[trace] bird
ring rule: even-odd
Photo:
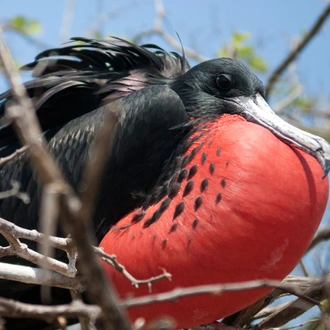
[[[112,146],[104,172],[92,221],[97,242],[105,252],[116,255],[117,260],[135,277],[144,279],[159,275],[164,269],[171,274],[171,281],[163,279],[152,284],[152,293],[162,293],[177,288],[220,283],[225,284],[261,279],[282,280],[295,266],[310,244],[324,213],[328,196],[328,174],[330,167],[330,145],[321,138],[293,127],[276,115],[266,102],[263,84],[243,63],[231,58],[219,58],[203,62],[191,68],[185,57],[150,44],[139,46],[118,38],[101,41],[84,38],[73,38],[70,45],[44,51],[22,69],[31,70],[36,79],[24,84],[33,102],[51,154],[55,157],[65,177],[79,194],[84,163],[89,156],[89,148],[107,113],[116,109],[119,128],[112,137]],[[263,297],[271,289],[256,289],[218,295],[198,295],[128,309],[128,314],[132,322],[141,317],[149,322],[165,315],[173,317],[177,329],[209,323],[235,313]],[[30,195],[31,200],[28,205],[14,197],[0,200],[0,216],[28,229],[37,229],[41,188],[31,172],[26,155],[22,154],[0,168],[0,191],[9,190],[11,180],[20,182],[22,190]],[[6,156],[21,146],[4,114],[5,106],[13,98],[10,90],[0,95],[0,156]],[[133,287],[125,277],[106,263],[100,261],[109,280],[114,283],[121,298],[138,297],[149,293],[147,286]],[[30,293],[39,287],[0,281],[0,296],[38,303],[41,296]],[[63,290],[54,295],[53,303],[65,302]],[[19,328],[17,320],[8,320],[9,329]],[[18,262],[11,257],[8,262]],[[34,324],[34,328],[45,326]]]

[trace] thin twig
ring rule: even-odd
[[[311,308],[315,306],[313,303],[309,302],[305,299],[297,298],[292,301],[287,303],[283,307],[261,321],[261,322],[255,327],[259,329],[279,327],[285,324],[291,320],[298,317],[303,314]],[[327,287],[329,286],[330,276],[329,274],[323,278],[319,279],[316,278],[311,280],[310,284],[304,292],[304,296],[305,295],[321,302],[327,295]]]
[[[131,274],[127,271],[124,265],[120,264],[117,260],[115,255],[111,255],[104,252],[103,249],[99,248],[94,248],[95,252],[103,258],[101,259],[105,261],[108,263],[121,273],[130,281],[133,286],[137,288],[141,285],[148,285],[149,289],[150,294],[151,293],[152,283],[164,279],[171,279],[172,275],[164,270],[163,269],[163,273],[157,276],[151,277],[147,279],[137,279]]]
[[[330,2],[325,9],[316,21],[312,27],[309,31],[297,45],[288,55],[278,67],[272,74],[269,79],[266,86],[266,95],[269,95],[275,84],[283,72],[297,56],[298,56],[320,29],[326,20],[330,13]]]
[[[165,31],[162,27],[164,19],[166,15],[165,9],[162,0],[154,0],[155,8],[155,13],[156,15],[154,21],[154,25],[152,29],[142,32],[136,35],[133,38],[135,42],[139,42],[144,37],[152,35],[158,35],[162,38],[171,46],[178,51],[182,51],[182,44],[178,40],[178,39],[173,37]],[[192,49],[187,47],[184,47],[185,54],[186,56],[201,62],[208,60],[208,58]]]
[[[326,227],[318,231],[311,243],[306,253],[310,251],[312,249],[317,245],[324,241],[329,240],[330,240],[330,227]]]
[[[24,318],[34,318],[48,320],[56,320],[58,317],[63,316],[69,318],[75,318],[80,316],[87,317],[92,320],[96,320],[101,317],[102,312],[100,307],[95,305],[87,305],[80,301],[75,300],[69,304],[53,306],[35,305],[23,303],[3,298],[0,297],[0,315],[7,317]]]
[[[123,301],[123,305],[127,308],[151,304],[156,302],[173,301],[183,297],[204,294],[210,294],[219,295],[225,292],[232,292],[255,289],[258,288],[266,288],[275,287],[282,291],[291,293],[312,304],[319,304],[316,300],[301,294],[300,289],[291,284],[283,283],[272,280],[257,280],[251,281],[236,283],[204,285],[184,288],[177,288],[167,292],[133,298]],[[310,283],[316,281],[315,279],[309,279]]]
[[[17,238],[22,238],[37,242],[41,244],[44,240],[44,234],[40,233],[36,230],[29,230],[18,226],[7,220],[0,218],[0,231],[3,231]],[[69,253],[74,247],[71,238],[62,238],[53,236],[49,236],[48,239],[51,246],[57,249],[61,249]]]
[[[57,272],[66,276],[73,277],[75,276],[76,272],[69,269],[68,265],[62,262],[52,258],[47,257],[29,248],[28,248],[27,244],[22,243],[18,238],[14,235],[12,230],[8,230],[8,226],[4,226],[4,222],[0,222],[0,232],[8,242],[11,246],[0,249],[0,258],[6,256],[17,256],[38,265],[42,265],[46,268]]]
[[[11,181],[12,189],[6,191],[0,192],[0,199],[4,199],[10,197],[15,197],[20,199],[24,202],[22,203],[28,204],[30,201],[29,195],[25,193],[20,191],[20,187],[21,187],[20,183],[16,181]]]
[[[38,247],[39,252],[46,258],[54,258],[54,250],[50,243],[49,237],[55,235],[57,227],[59,214],[59,201],[60,189],[61,187],[56,184],[50,185],[49,184],[44,186],[42,190],[40,212],[40,229],[44,234],[44,238],[42,244],[39,244]],[[41,291],[41,295],[42,301],[51,301],[51,288],[48,286],[42,286]],[[45,264],[42,261],[41,266],[43,268],[47,268]],[[68,269],[70,271],[69,266]]]
[[[269,294],[262,298],[258,301],[250,306],[222,320],[226,324],[241,327],[250,326],[256,315],[257,315],[262,311],[274,301],[279,298],[285,295],[284,291],[277,288],[272,290]],[[282,281],[282,285],[289,287],[293,287],[297,289],[302,295],[310,287],[311,283],[314,283],[315,279],[305,278],[307,277],[288,276]]]
[[[273,106],[273,110],[278,114],[279,114],[289,105],[299,97],[302,95],[304,89],[303,89],[302,85],[298,84],[288,95],[283,98]]]
[[[28,146],[24,146],[18,149],[13,153],[8,156],[0,158],[0,166],[2,166],[7,163],[18,157],[20,155],[24,153],[28,150]]]

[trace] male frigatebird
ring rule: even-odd
[[[96,237],[106,252],[116,254],[118,260],[138,279],[159,275],[162,268],[172,274],[172,281],[164,280],[154,283],[152,287],[153,293],[164,292],[173,288],[216,283],[228,283],[259,279],[282,279],[292,270],[307,248],[319,224],[326,206],[328,194],[328,180],[324,177],[330,169],[330,146],[323,139],[295,128],[279,118],[265,102],[263,84],[249,69],[237,60],[226,58],[207,61],[190,69],[185,58],[175,53],[168,53],[153,45],[137,46],[117,38],[103,42],[75,37],[74,43],[62,48],[48,50],[38,55],[35,61],[24,68],[32,70],[36,79],[25,84],[49,144],[49,150],[56,158],[66,178],[79,193],[82,170],[91,144],[107,112],[114,108],[121,112],[117,116],[120,126],[113,138],[113,148],[103,177],[93,221]],[[182,298],[174,302],[155,304],[129,310],[132,320],[142,316],[148,321],[164,315],[170,315],[176,320],[178,328],[208,323],[231,314],[249,305],[265,294],[265,290],[253,290],[215,296],[205,295]],[[0,191],[9,190],[12,179],[21,182],[22,190],[30,194],[31,202],[27,206],[15,197],[2,200],[0,206],[0,216],[26,228],[37,228],[40,194],[41,189],[27,162],[27,156],[23,154],[0,168]],[[0,295],[34,303],[41,301],[36,287],[7,281],[0,281]],[[146,287],[134,288],[126,278],[105,263],[104,270],[116,285],[121,297],[137,296],[149,293]],[[0,121],[0,143],[2,156],[9,154],[20,146],[4,116]],[[27,322],[8,320],[8,329],[31,328]],[[0,94],[2,113],[11,97],[11,91]],[[54,290],[53,303],[66,302],[63,291]],[[42,328],[42,324],[33,324],[34,328]],[[11,257],[7,262],[19,262]],[[1,245],[7,244],[1,239]]]

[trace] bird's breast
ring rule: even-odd
[[[101,243],[106,252],[116,254],[118,260],[137,278],[147,278],[161,274],[161,268],[172,274],[172,280],[162,280],[152,285],[153,292],[162,292],[178,287],[185,287],[203,284],[237,282],[258,279],[282,279],[293,269],[307,248],[321,220],[328,197],[328,179],[322,180],[322,169],[313,157],[284,143],[263,127],[246,121],[239,116],[225,115],[218,120],[208,124],[203,135],[199,130],[191,138],[193,142],[185,153],[180,171],[168,188],[167,196],[145,210],[136,210],[125,217],[110,230]],[[175,303],[163,303],[155,307],[139,308],[132,312],[132,318],[141,315],[149,319],[162,314],[174,314],[180,327],[209,322],[237,311],[261,297],[266,291],[257,290],[219,296],[204,296],[184,298]],[[149,293],[147,287],[134,288],[124,277],[109,266],[105,265],[106,271],[115,283],[122,297],[130,293],[136,296]]]

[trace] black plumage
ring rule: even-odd
[[[38,118],[49,144],[49,150],[58,162],[65,177],[78,193],[85,161],[89,153],[89,148],[106,114],[112,107],[112,102],[116,103],[121,112],[117,117],[121,124],[114,142],[113,154],[107,166],[100,190],[96,211],[93,220],[97,241],[100,241],[109,228],[125,214],[142,203],[147,192],[151,190],[161,173],[163,167],[172,154],[187,128],[179,129],[180,124],[187,122],[188,117],[179,96],[166,86],[166,82],[185,72],[189,67],[187,61],[176,53],[167,53],[157,46],[149,45],[140,47],[116,38],[103,42],[79,38],[72,39],[77,43],[67,47],[46,51],[38,55],[33,63],[26,65],[23,69],[32,69],[36,79],[25,84],[29,95],[33,100]],[[37,228],[41,189],[30,167],[25,153],[0,168],[0,191],[5,191],[11,188],[11,182],[15,180],[21,183],[21,190],[28,193],[31,200],[29,204],[25,204],[16,197],[0,200],[0,216],[28,229]],[[26,302],[41,303],[39,290],[36,286],[1,280],[0,285],[0,296],[18,299]],[[0,134],[0,156],[6,156],[20,147],[19,143],[11,127],[2,115]],[[36,328],[39,322],[28,323],[18,320],[8,320],[7,329],[18,329],[23,326]],[[65,290],[53,289],[53,303],[65,302],[69,297]],[[6,105],[11,99],[11,90],[0,95],[0,114],[4,114]],[[30,264],[13,256],[0,261],[24,264]],[[0,245],[7,245],[6,241],[0,234]],[[57,258],[64,258],[63,252],[57,251]],[[34,242],[28,245],[36,249]],[[157,85],[156,80],[165,82]]]
[[[144,219],[146,228],[160,220],[171,200],[177,197],[183,178],[193,179],[198,169],[194,167],[189,171],[184,167],[194,156],[194,151],[183,157],[189,146],[198,139],[208,134],[208,123],[213,122],[224,113],[237,114],[266,127],[283,139],[309,152],[319,160],[326,173],[329,169],[329,151],[324,143],[316,150],[304,140],[300,140],[299,134],[292,136],[292,130],[285,131],[278,124],[270,125],[271,120],[261,112],[265,109],[263,103],[264,89],[260,80],[236,59],[219,59],[207,61],[191,69],[185,58],[175,53],[169,53],[154,45],[137,46],[117,38],[102,42],[83,38],[73,38],[71,44],[62,48],[48,50],[38,55],[35,61],[23,67],[32,71],[35,79],[25,84],[29,95],[33,101],[42,128],[49,143],[49,152],[53,154],[61,168],[65,177],[78,193],[84,165],[94,138],[108,111],[118,111],[116,118],[119,129],[115,132],[112,151],[102,179],[93,221],[96,238],[99,242],[105,234],[122,216],[140,206],[144,209],[168,195],[161,209],[150,219]],[[31,197],[31,202],[27,205],[15,197],[0,200],[0,216],[28,229],[37,228],[41,188],[27,163],[27,155],[22,154],[0,168],[0,192],[10,189],[11,180],[17,180]],[[7,104],[11,99],[11,90],[0,95],[0,156],[8,155],[20,146],[15,134],[3,115]],[[0,280],[0,296],[14,298],[28,302],[41,302],[37,286]],[[52,303],[65,302],[68,297],[63,290],[55,289]],[[19,329],[23,324],[11,319],[7,329]],[[197,210],[203,201],[201,196],[194,202]],[[27,263],[12,257],[3,261]],[[133,221],[138,222],[145,216],[141,212]],[[6,245],[5,239],[0,236],[0,245]],[[183,207],[178,206],[176,213],[183,213]],[[192,134],[200,131],[199,137],[191,138]],[[204,147],[202,142],[194,150]],[[207,181],[201,189],[207,189]],[[215,166],[209,169],[212,175]],[[262,109],[256,114],[256,108]],[[193,222],[194,229],[198,221]],[[271,110],[266,107],[266,114]],[[218,195],[217,202],[222,199]]]

